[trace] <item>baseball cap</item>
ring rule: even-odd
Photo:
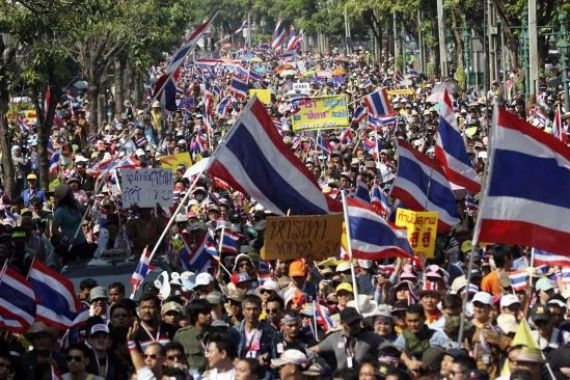
[[[280,367],[288,364],[292,364],[300,366],[305,366],[308,362],[307,356],[302,352],[298,350],[294,349],[290,349],[284,351],[279,358],[271,360],[271,364],[276,367]]]
[[[207,286],[211,284],[214,280],[214,279],[211,274],[207,273],[200,273],[196,276],[196,280],[195,282],[196,286]]]
[[[479,302],[486,305],[491,305],[492,298],[491,294],[481,291],[476,293],[472,300],[472,303]]]
[[[340,291],[346,291],[350,293],[354,292],[353,291],[353,288],[351,284],[344,282],[337,286],[335,290],[337,294]]]
[[[531,314],[531,318],[534,322],[543,321],[549,321],[551,318],[551,314],[548,308],[543,305],[537,305],[532,309]]]
[[[510,306],[514,304],[519,303],[520,305],[521,302],[517,296],[512,294],[507,294],[503,296],[502,295],[500,302],[500,306],[501,308]]]
[[[92,326],[90,330],[90,335],[92,336],[97,333],[104,333],[109,334],[110,331],[108,325],[104,323],[100,323]]]
[[[341,322],[348,324],[351,324],[362,319],[362,318],[355,308],[351,307],[347,307],[342,311],[340,312],[340,316]]]
[[[345,261],[342,262],[337,265],[337,266],[335,271],[338,273],[347,271],[351,269],[350,264],[349,262]]]
[[[36,174],[32,173],[31,173],[29,174],[28,174],[26,178],[28,179],[26,180],[37,180],[37,178]]]
[[[106,289],[105,288],[100,286],[93,287],[90,291],[89,301],[92,302],[98,299],[107,299]]]
[[[273,291],[277,292],[280,290],[279,286],[277,282],[273,280],[267,280],[261,285],[260,289]]]
[[[183,314],[183,307],[178,303],[174,301],[172,301],[165,303],[162,307],[161,311],[161,315],[164,315],[168,313],[174,311]]]
[[[546,292],[547,291],[554,289],[554,286],[551,281],[547,278],[543,277],[544,278],[540,278],[536,283],[535,287],[537,291],[541,291],[541,290]]]
[[[305,264],[302,260],[295,260],[290,264],[289,269],[289,277],[303,277],[307,275]]]
[[[212,291],[206,295],[206,299],[210,304],[215,305],[222,303],[223,299],[223,296],[221,292],[217,291]]]

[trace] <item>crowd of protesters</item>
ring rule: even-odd
[[[139,208],[123,209],[111,175],[100,163],[122,160],[141,168],[160,167],[162,157],[187,152],[196,161],[209,156],[237,118],[248,99],[233,97],[226,115],[212,112],[224,94],[230,95],[230,80],[235,71],[222,65],[207,71],[187,61],[178,80],[178,111],[167,111],[147,93],[146,103],[134,106],[126,100],[122,113],[114,113],[113,97],[109,95],[109,116],[106,125],[89,125],[83,93],[72,92],[58,104],[56,119],[50,134],[50,155],[60,155],[51,172],[50,189],[38,189],[37,141],[33,127],[26,133],[14,124],[10,132],[12,157],[21,194],[2,195],[0,203],[0,259],[25,275],[32,260],[40,260],[58,271],[77,262],[120,255],[136,263],[146,246],[153,248],[179,201],[192,191],[153,260],[167,273],[158,284],[146,281],[132,301],[129,284],[118,282],[101,287],[95,278],[84,279],[76,293],[91,317],[81,326],[63,331],[37,320],[24,335],[4,332],[0,346],[0,379],[139,379],[448,379],[570,379],[570,314],[567,300],[570,296],[560,267],[533,269],[528,247],[488,245],[471,247],[472,230],[477,211],[478,196],[457,190],[457,206],[462,220],[450,233],[438,236],[434,258],[418,262],[400,259],[378,261],[350,260],[343,255],[320,262],[304,256],[294,260],[262,260],[260,254],[269,210],[220,181],[203,175],[192,188],[186,165],[178,164],[175,177],[176,204],[169,210]],[[388,195],[398,165],[394,136],[405,139],[424,154],[433,155],[439,120],[438,101],[429,100],[444,86],[452,93],[459,127],[476,171],[483,173],[487,159],[488,135],[494,98],[504,100],[508,108],[549,133],[560,94],[556,88],[545,88],[533,106],[525,105],[516,85],[521,78],[515,73],[486,92],[476,88],[463,89],[451,81],[446,84],[407,72],[402,76],[387,55],[374,65],[366,51],[345,56],[338,54],[301,56],[303,71],[266,53],[257,53],[260,62],[240,62],[250,70],[257,70],[261,80],[248,79],[252,87],[271,89],[273,96],[267,108],[284,141],[312,172],[325,193],[338,199],[341,190],[352,192],[359,180],[371,190],[376,183]],[[301,133],[292,132],[291,117],[296,111],[293,82],[310,82],[310,96],[348,94],[351,115],[365,95],[380,87],[402,90],[391,95],[391,104],[398,117],[393,124],[382,127],[368,125],[366,120],[343,129]],[[220,252],[220,263],[212,258],[210,270],[197,273],[181,264],[178,241],[186,238],[192,248],[211,230],[217,237],[222,227],[239,235],[238,253]],[[509,272],[526,270],[530,276],[526,287],[513,286]],[[533,343],[515,336],[523,320],[529,321]],[[328,151],[316,142],[319,136],[328,140]],[[466,268],[470,259],[474,264],[469,275]],[[214,99],[208,111],[208,92]],[[388,219],[393,210],[384,210]]]

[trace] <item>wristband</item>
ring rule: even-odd
[[[129,351],[138,350],[136,343],[133,341],[128,341],[128,347]]]

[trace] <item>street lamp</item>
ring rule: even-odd
[[[566,16],[564,13],[560,13],[558,18],[560,25],[560,38],[558,41],[558,47],[560,54],[561,60],[562,80],[564,92],[564,106],[565,112],[570,112],[570,106],[568,78],[568,50],[570,46],[567,37],[566,20]]]

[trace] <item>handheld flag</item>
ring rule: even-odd
[[[366,95],[363,99],[363,103],[367,106],[370,113],[374,116],[382,116],[391,115],[395,113],[388,99],[385,89],[381,89]]]
[[[281,18],[279,16],[272,38],[271,48],[275,50],[282,45],[286,37],[286,31]]]
[[[143,283],[146,276],[149,272],[153,270],[153,266],[150,264],[151,258],[150,256],[152,252],[148,247],[144,248],[136,268],[129,280],[131,287],[131,299],[133,298],[141,284]]]
[[[13,333],[24,333],[35,320],[36,312],[36,299],[34,291],[30,282],[17,272],[10,268],[5,268],[0,278],[0,328],[1,328]]]

